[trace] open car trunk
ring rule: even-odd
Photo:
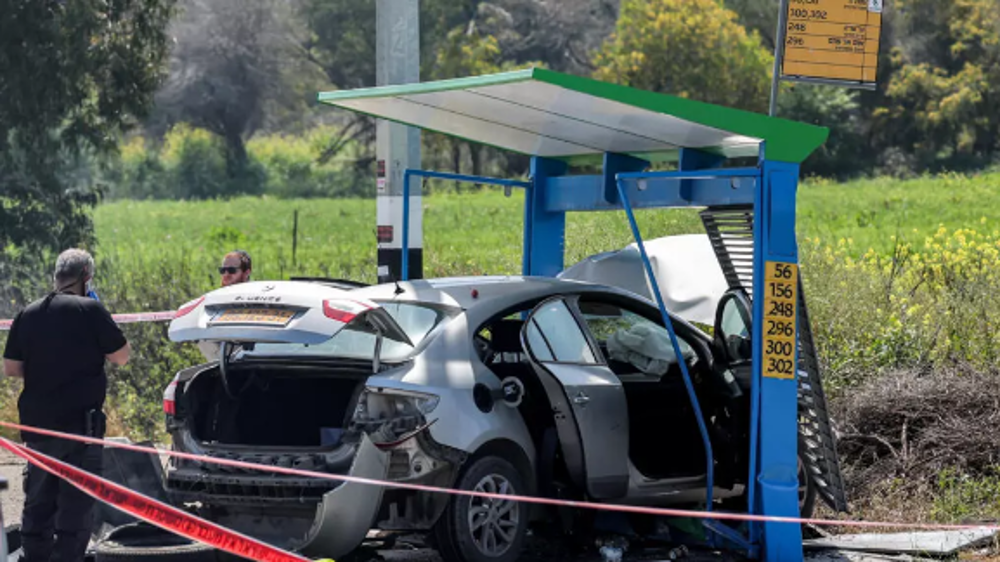
[[[357,366],[315,367],[243,364],[229,364],[225,385],[218,366],[199,374],[187,388],[181,402],[191,435],[195,440],[206,444],[274,448],[292,448],[331,449],[339,446],[352,417],[358,397],[371,370],[370,365],[362,361]]]

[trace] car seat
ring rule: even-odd
[[[490,325],[492,357],[490,359],[490,365],[503,364],[518,364],[526,361],[525,353],[520,340],[520,333],[525,321],[517,319],[501,319]]]
[[[524,386],[524,396],[519,409],[536,444],[540,443],[543,430],[553,423],[548,397],[539,377],[529,362],[527,354],[521,344],[520,336],[524,321],[519,319],[502,319],[495,322],[490,326],[492,355],[488,366],[500,380],[510,377],[516,377]]]

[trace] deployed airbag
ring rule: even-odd
[[[689,321],[713,325],[717,304],[729,286],[707,235],[693,234],[670,236],[645,241],[645,247],[665,305],[668,310]],[[582,281],[618,287],[655,301],[637,244],[633,243],[624,248],[587,257],[560,273],[558,278]]]
[[[637,324],[629,328],[618,330],[607,339],[607,346],[611,359],[629,363],[644,373],[661,376],[665,374],[671,364],[678,362],[673,346],[668,334],[645,324]],[[689,359],[695,355],[689,348],[685,352],[685,359]]]

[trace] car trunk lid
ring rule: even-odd
[[[203,341],[226,342],[235,344],[266,343],[316,344],[328,340],[346,328],[375,330],[385,337],[412,345],[404,330],[378,303],[358,296],[348,290],[302,282],[248,282],[215,290],[180,307],[168,328],[168,337],[175,342]]]

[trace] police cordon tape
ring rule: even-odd
[[[152,322],[172,320],[177,312],[174,311],[164,311],[160,312],[116,314],[112,316],[116,323],[120,324],[129,323]],[[0,321],[0,331],[5,331],[10,329],[14,319],[4,319]]]
[[[504,501],[508,500],[554,506],[661,516],[743,521],[873,528],[891,528],[933,530],[981,530],[1000,531],[1000,524],[935,524],[824,519],[761,515],[621,505],[473,491],[326,473],[219,458],[93,438],[0,421],[0,426],[21,431],[138,452],[148,453],[265,472],[285,474],[392,488],[499,500]]]
[[[113,506],[142,520],[179,535],[241,557],[264,562],[309,562],[309,559],[280,549],[198,517],[48,456],[0,437],[0,447],[24,459],[37,467],[63,479],[90,496]]]

